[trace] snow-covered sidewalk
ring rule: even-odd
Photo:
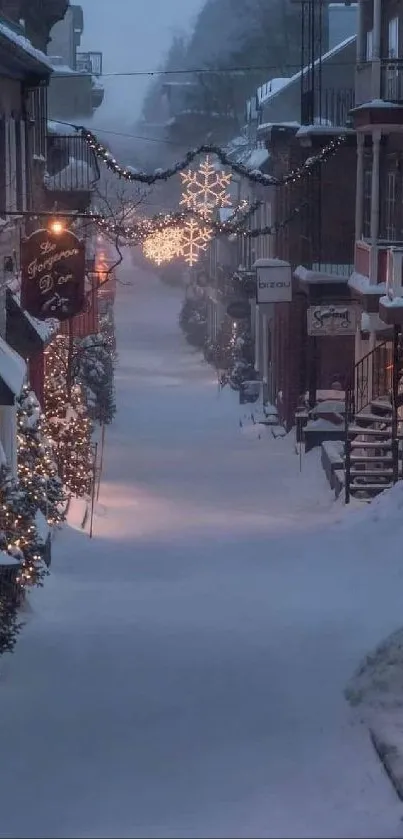
[[[256,435],[231,392],[219,394],[211,371],[185,343],[177,327],[178,294],[137,271],[133,287],[120,287],[117,309],[119,364],[117,374],[118,417],[108,433],[104,475],[93,540],[80,530],[66,527],[55,542],[51,577],[32,599],[32,613],[13,657],[8,659],[0,675],[1,835],[9,837],[319,837],[398,837],[402,808],[374,752],[365,727],[356,724],[342,691],[357,662],[380,638],[401,624],[401,550],[387,531],[385,551],[353,510],[345,523],[341,505],[334,500],[314,453],[303,459],[302,472],[290,439]]]

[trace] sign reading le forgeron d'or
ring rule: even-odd
[[[39,319],[55,318],[61,321],[71,318],[83,310],[85,291],[85,245],[72,231],[66,230],[56,233],[46,229],[39,229],[21,242],[21,305],[28,313]]]

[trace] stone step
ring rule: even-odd
[[[352,449],[356,449],[358,448],[362,449],[369,450],[381,449],[390,451],[392,447],[391,441],[372,441],[352,440],[350,443]]]
[[[355,415],[355,422],[381,423],[390,425],[392,418],[385,415],[378,415],[373,413],[367,412],[362,412]]]
[[[357,425],[353,425],[348,428],[348,434],[352,436],[362,435],[377,436],[381,436],[385,438],[391,438],[391,433],[390,429],[376,429],[372,427],[367,428]]]
[[[367,469],[366,467],[362,470],[356,468],[350,469],[350,477],[389,477],[393,475],[393,469],[391,468],[375,470],[377,469]]]
[[[390,489],[393,485],[392,483],[378,484],[358,484],[352,483],[349,488],[350,490],[350,494],[353,494],[357,492],[366,492],[372,495],[382,492],[386,489]]]
[[[351,463],[392,463],[392,457],[388,455],[363,455],[351,454],[350,459]]]

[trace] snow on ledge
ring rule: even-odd
[[[391,299],[387,296],[382,296],[380,299],[380,303],[383,307],[388,308],[403,308],[403,297],[397,296]]]
[[[6,38],[39,62],[49,70],[53,70],[52,64],[48,57],[41,51],[35,48],[29,39],[23,35],[16,32],[3,23],[0,23],[0,35]]]
[[[357,272],[353,272],[348,281],[348,286],[362,294],[384,295],[386,291],[386,283],[373,284],[368,277]]]
[[[26,376],[27,368],[26,363],[18,353],[16,353],[0,336],[0,375],[3,380],[11,392],[17,397],[20,393]]]

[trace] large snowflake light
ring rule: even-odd
[[[231,205],[231,199],[227,189],[231,181],[231,174],[227,174],[223,171],[218,171],[211,162],[208,155],[205,160],[197,170],[189,170],[181,174],[182,182],[184,188],[180,204],[191,210],[195,210],[205,218],[210,218],[213,210],[217,207],[226,207]]]
[[[169,261],[182,254],[182,230],[179,228],[169,228],[153,234],[146,238],[143,244],[143,252],[146,258],[159,265]]]
[[[193,219],[190,219],[184,223],[182,230],[182,237],[181,254],[189,266],[193,266],[199,260],[200,252],[205,250],[208,242],[211,238],[212,234],[212,230],[207,226],[202,226]]]

